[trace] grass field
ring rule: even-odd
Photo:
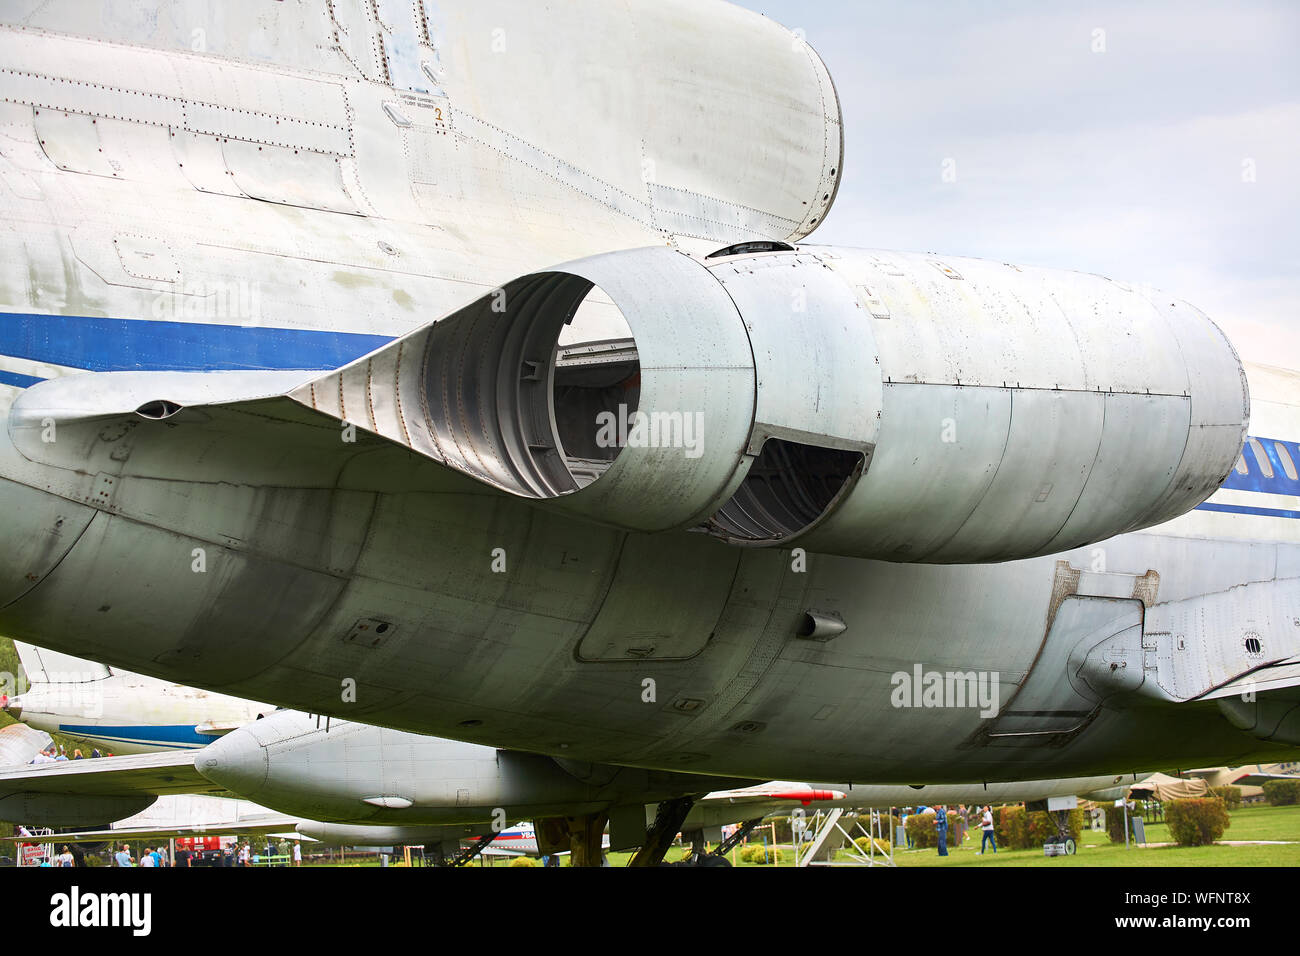
[[[1076,856],[1049,858],[1043,855],[1041,848],[1029,850],[1002,850],[979,855],[979,831],[968,832],[965,844],[951,847],[948,858],[939,858],[936,850],[899,850],[894,857],[898,867],[1006,867],[1029,866],[1064,867],[1168,867],[1300,866],[1300,806],[1275,807],[1260,805],[1241,808],[1231,813],[1231,825],[1224,835],[1224,841],[1295,840],[1294,844],[1263,846],[1229,846],[1222,843],[1207,847],[1150,846],[1126,848],[1121,844],[1111,844],[1105,832],[1083,831]],[[378,867],[377,857],[348,854],[344,863],[310,860],[308,866]],[[1172,842],[1166,824],[1154,822],[1145,829],[1150,843]],[[634,854],[627,852],[608,853],[609,866],[624,867]],[[780,846],[782,867],[793,867],[793,855],[789,844]],[[765,867],[741,860],[738,850],[727,858],[737,867]],[[494,861],[474,861],[473,866],[511,866],[510,860],[498,859]],[[680,847],[673,847],[666,856],[669,862],[681,859],[685,851]],[[851,858],[842,852],[838,859],[847,863]]]
[[[979,833],[968,833],[965,845],[951,850],[947,858],[939,858],[936,850],[902,851],[895,854],[899,866],[1086,866],[1193,867],[1216,866],[1300,866],[1300,842],[1276,846],[1229,846],[1221,844],[1205,847],[1146,847],[1125,849],[1124,844],[1111,844],[1105,833],[1085,830],[1080,838],[1078,853],[1070,857],[1045,858],[1041,849],[991,852],[982,856],[978,853]],[[1247,840],[1300,840],[1300,806],[1250,806],[1231,812],[1231,824],[1222,839],[1226,841]],[[1153,823],[1146,827],[1147,840],[1151,843],[1173,842],[1165,823]]]
[[[1123,844],[1111,844],[1105,832],[1083,831],[1075,856],[1047,858],[1040,848],[1029,850],[1002,850],[979,855],[979,831],[968,832],[964,845],[949,848],[949,856],[941,859],[935,850],[899,850],[895,855],[896,865],[907,867],[1006,867],[1010,866],[1085,867],[1195,867],[1218,866],[1300,866],[1300,806],[1275,807],[1265,805],[1244,807],[1231,813],[1231,823],[1222,840],[1287,840],[1298,841],[1289,845],[1259,846],[1153,847],[1125,849]],[[1173,842],[1164,823],[1153,823],[1145,828],[1149,843]],[[611,866],[624,866],[632,854],[612,852],[609,856]],[[793,856],[788,845],[782,848],[781,866],[793,866]],[[666,858],[671,861],[679,858],[682,851],[675,847]],[[745,863],[734,854],[735,866],[759,866]],[[849,860],[848,854],[840,853],[839,860]]]

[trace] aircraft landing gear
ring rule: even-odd
[[[668,849],[694,804],[694,797],[682,797],[661,802],[658,806],[656,817],[654,822],[647,832],[645,842],[628,864],[633,867],[660,866]]]
[[[479,837],[474,845],[465,849],[447,864],[452,867],[460,867],[469,863],[490,844],[494,841],[498,834],[493,832]]]
[[[1056,839],[1045,844],[1045,851],[1050,855],[1074,855],[1077,851],[1077,844],[1070,832],[1068,818],[1069,810],[1056,810],[1049,812],[1049,816],[1058,831]]]
[[[570,867],[598,867],[604,864],[603,833],[608,820],[608,813],[604,811],[576,816],[539,818],[534,822],[539,854],[550,856],[567,851],[570,853]]]
[[[737,846],[741,844],[756,827],[762,822],[762,818],[757,818],[743,823],[731,836],[726,838],[715,850],[713,855],[724,858]]]
[[[683,837],[688,838],[691,844],[691,849],[687,856],[677,863],[666,864],[672,866],[707,867],[730,867],[731,863],[722,855],[712,854],[707,851],[704,830],[697,829],[687,832],[683,832]]]

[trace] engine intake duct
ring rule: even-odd
[[[722,285],[694,259],[663,247],[602,255],[516,279],[459,311],[293,394],[301,402],[391,439],[493,487],[600,522],[635,531],[661,531],[701,524],[727,501],[747,466],[755,390],[753,359],[744,325]]]
[[[1173,518],[1203,502],[1227,476],[1241,448],[1249,407],[1243,370],[1232,346],[1208,318],[1185,302],[1092,275],[891,252],[765,248],[701,260],[664,247],[600,255],[525,276],[354,364],[291,393],[299,402],[374,432],[511,495],[633,532],[699,528],[738,546],[783,546],[892,561],[959,563],[1011,560],[1065,551]]]

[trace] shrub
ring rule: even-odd
[[[1007,849],[1024,848],[1030,847],[1027,816],[1024,806],[1004,806],[997,809],[994,814],[995,838],[999,847]]]
[[[1045,811],[1039,811],[1029,815],[1028,837],[1029,841],[1025,848],[1031,848],[1040,846],[1047,842],[1057,840],[1059,832],[1051,814]],[[1069,811],[1066,818],[1066,827],[1068,836],[1078,842],[1082,832],[1084,823],[1084,815],[1082,809],[1076,808]]]
[[[1219,797],[1224,803],[1226,808],[1230,811],[1235,810],[1240,808],[1242,801],[1242,792],[1240,787],[1233,785],[1224,786],[1211,788],[1211,795]]]
[[[865,836],[857,838],[853,841],[859,851],[865,854],[872,854],[872,845],[874,842],[874,852],[886,854],[890,853],[890,846],[889,842],[878,839],[874,839]]]
[[[1270,805],[1278,806],[1285,805],[1293,805],[1300,801],[1300,781],[1270,780],[1263,784],[1264,797]]]
[[[781,859],[780,851],[774,848],[767,848],[760,844],[754,844],[748,847],[751,851],[749,862],[759,865],[765,865],[778,863]],[[742,860],[744,857],[742,852]]]
[[[538,862],[528,857],[521,857],[523,856],[514,858],[509,865],[511,867],[534,867],[539,865]]]
[[[995,814],[995,837],[999,848],[1018,849],[1036,848],[1057,838],[1058,830],[1050,814],[1045,811],[1027,812],[1024,806],[1002,806]],[[1067,825],[1068,833],[1077,842],[1084,827],[1084,815],[1082,809],[1076,808],[1068,812]],[[1122,842],[1123,836],[1121,828],[1119,836]]]
[[[1125,827],[1125,820],[1126,816],[1123,806],[1119,807],[1107,807],[1105,811],[1108,835],[1112,843],[1124,844],[1126,840]]]
[[[740,853],[740,859],[745,862],[751,863],[764,864],[769,861],[766,860],[767,848],[761,843],[750,843],[741,848]]]
[[[891,840],[896,829],[901,823],[900,817],[881,810],[879,814],[879,824],[885,838]],[[869,811],[864,811],[858,816],[858,821],[864,830],[871,830],[871,817]]]
[[[922,849],[937,847],[938,841],[934,814],[919,814],[913,813],[906,819],[906,828],[914,847]]]
[[[1180,846],[1197,846],[1213,844],[1230,825],[1230,819],[1223,801],[1217,797],[1210,797],[1168,801],[1164,804],[1165,818],[1171,834]]]

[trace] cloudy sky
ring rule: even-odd
[[[1087,271],[1157,286],[1198,305],[1224,328],[1245,358],[1300,369],[1300,3],[1291,0],[1228,2],[978,2],[822,0],[742,0],[742,4],[804,33],[828,65],[840,96],[847,135],[843,182],[833,211],[811,241],[974,256]],[[945,160],[956,180],[944,181]]]

